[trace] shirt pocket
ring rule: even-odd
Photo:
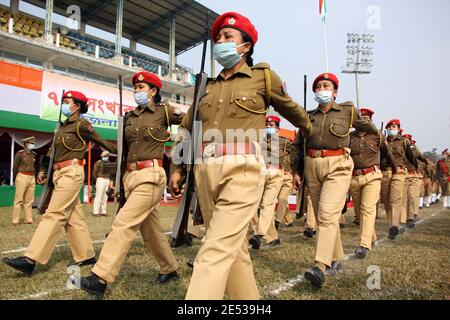
[[[214,94],[207,91],[203,98],[200,101],[199,110],[199,114],[200,120],[204,121],[208,121],[212,119],[213,117],[213,104],[215,95]]]
[[[255,114],[262,114],[266,113],[265,104],[263,100],[261,95],[258,94],[256,90],[247,90],[245,91],[232,91],[231,96],[229,110],[228,115],[233,118],[247,118]]]
[[[124,133],[127,141],[128,143],[133,142],[137,139],[138,130],[137,132],[136,129],[136,124],[137,120],[127,119],[125,123]]]
[[[75,132],[66,132],[61,135],[61,139],[63,144],[65,148],[71,151],[82,151],[85,149],[86,145],[77,135]]]
[[[350,121],[348,118],[344,117],[340,116],[342,117],[338,117],[331,119],[330,120],[329,125],[329,129],[332,134],[338,137],[347,137],[350,133]]]
[[[144,133],[144,140],[147,141],[151,141],[164,142],[169,141],[171,137],[165,126],[160,126],[157,125],[153,126],[145,126],[143,127]]]
[[[367,143],[367,148],[374,153],[378,153],[378,146],[373,143],[369,143],[368,145]]]

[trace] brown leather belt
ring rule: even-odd
[[[375,166],[372,167],[363,169],[357,169],[353,170],[353,176],[357,176],[366,175],[373,172],[376,172],[378,168]]]
[[[212,144],[202,145],[202,153],[204,157],[222,157],[228,155],[243,155],[241,154],[250,155],[256,155],[256,149],[253,143],[228,143],[222,144],[210,143]]]
[[[23,174],[28,176],[32,176],[36,173],[32,172],[20,172],[18,173]]]
[[[131,163],[127,163],[127,171],[131,172],[134,171],[138,171],[147,168],[151,167],[155,167],[155,161],[156,161],[159,167],[163,167],[163,161],[159,159],[154,159],[156,160],[149,160],[139,161]]]
[[[66,167],[76,164],[80,166],[84,166],[84,160],[74,159],[70,160],[68,160],[56,163],[53,164],[53,170],[59,170]]]
[[[408,170],[408,174],[413,175],[417,174],[418,173],[414,170]]]
[[[344,149],[330,150],[324,150],[326,149],[321,150],[313,149],[309,149],[308,152],[308,156],[312,158],[321,158],[337,156],[346,155],[347,153],[348,152]]]

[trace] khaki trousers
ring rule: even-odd
[[[101,213],[103,214],[107,214],[107,202],[108,198],[107,193],[109,187],[110,181],[111,180],[99,177],[96,181],[96,193],[93,206],[93,215],[97,215]]]
[[[54,172],[53,176],[54,190],[48,208],[42,217],[29,245],[24,255],[29,258],[41,264],[46,264],[50,258],[62,231],[64,229],[68,238],[71,248],[73,258],[75,262],[80,262],[94,257],[95,255],[87,225],[84,220],[84,213],[80,201],[79,194],[84,182],[84,168],[75,163],[75,164],[61,169]]]
[[[196,165],[194,172],[199,201],[205,223],[206,231],[203,244],[196,257],[194,264],[194,269],[187,293],[186,300],[218,300],[223,299],[226,292],[230,300],[254,300],[260,297],[253,271],[253,267],[248,250],[247,233],[250,222],[258,208],[263,194],[264,178],[262,174],[265,167],[263,159],[252,155],[229,155],[224,157],[204,159],[204,163]]]
[[[35,185],[35,175],[31,176],[23,174],[19,172],[16,177],[15,182],[15,187],[16,187],[14,200],[14,204],[12,216],[12,224],[20,224],[20,215],[22,207],[23,207],[25,213],[24,220],[27,223],[33,223],[32,210],[32,205],[34,201]]]
[[[125,173],[123,180],[125,191],[125,196],[127,200],[124,206],[118,213],[112,225],[112,228],[101,251],[98,261],[91,271],[101,278],[110,283],[114,282],[127,255],[133,242],[136,238],[138,229],[141,233],[145,244],[149,252],[157,261],[160,267],[160,274],[167,274],[177,270],[178,266],[176,260],[170,247],[168,239],[160,223],[160,218],[158,210],[159,202],[163,195],[166,182],[166,176],[163,168],[157,166],[136,171]]]
[[[433,192],[433,185],[430,178],[424,178],[422,183],[420,197],[430,197]]]
[[[419,209],[419,205],[420,189],[422,181],[422,176],[415,174],[408,174],[405,181],[405,185],[403,190],[402,201],[402,214],[401,223],[406,223],[408,219],[414,219],[414,215],[418,213]]]
[[[377,171],[365,175],[355,176],[352,178],[350,186],[350,195],[351,193],[355,214],[359,218],[360,224],[360,246],[364,247],[371,250],[372,242],[375,238],[375,225],[377,205],[380,196],[382,175],[381,171]]]
[[[318,223],[315,260],[328,266],[331,266],[332,261],[338,261],[342,259],[344,254],[340,235],[339,220],[341,217],[352,175],[352,171],[354,166],[352,158],[348,155],[322,158],[306,157],[306,178],[313,206],[316,219]]]
[[[275,208],[278,194],[283,183],[283,171],[278,169],[267,169],[264,173],[265,182],[264,189],[259,208],[259,215],[256,213],[251,222],[252,228],[255,235],[265,236],[266,241],[269,242],[278,239],[278,234],[275,227]]]
[[[440,184],[442,195],[443,196],[450,196],[450,192],[449,183],[447,179],[448,178],[441,178],[440,180]]]
[[[286,225],[293,223],[294,219],[292,215],[289,210],[288,199],[292,192],[293,186],[293,177],[291,173],[285,172],[284,175],[282,184],[279,192],[278,199],[278,207],[276,219],[277,221]]]
[[[405,170],[400,173],[393,174],[392,171],[383,171],[382,173],[383,175],[381,187],[381,200],[385,208],[389,224],[389,228],[393,226],[399,227],[401,218],[402,210],[402,200],[403,190],[405,182],[406,176]]]
[[[307,190],[307,195],[306,199],[307,203],[306,212],[306,217],[305,228],[307,228],[311,229],[315,231],[317,228],[317,223],[311,199],[311,197],[308,191]]]

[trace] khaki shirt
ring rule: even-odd
[[[425,162],[420,162],[419,164],[419,168],[418,168],[420,172],[424,178],[431,178],[432,176],[432,168],[429,162],[423,163]]]
[[[290,161],[290,157],[292,148],[292,142],[288,139],[283,137],[279,137],[276,139],[270,139],[262,144],[262,149],[267,151],[267,154],[264,154],[264,160],[267,165],[274,164],[279,164],[281,169],[282,169],[286,172],[292,172]]]
[[[95,179],[100,178],[110,179],[110,175],[109,174],[104,172],[104,163],[106,163],[102,160],[98,160],[94,165],[93,171],[92,172],[93,176]]]
[[[419,170],[419,161],[425,164],[429,162],[427,160],[422,154],[416,147],[410,146],[415,162],[415,164],[408,160],[407,163],[407,169],[410,171],[415,171]]]
[[[325,113],[319,107],[312,111],[308,112],[313,128],[311,136],[308,137],[307,142],[307,149],[334,150],[349,147],[350,139],[350,128],[355,128],[365,132],[377,134],[378,130],[372,122],[360,119],[357,111],[352,102],[347,102],[339,104],[334,102],[330,109]]]
[[[251,67],[244,63],[237,73],[226,79],[222,71],[217,78],[208,80],[204,96],[200,99],[199,110],[199,116],[202,123],[202,143],[207,144],[213,142],[221,143],[244,142],[256,142],[263,143],[263,135],[259,133],[265,128],[265,118],[268,107],[266,103],[266,86],[265,69],[271,69],[268,64],[262,63]],[[270,70],[271,89],[270,96],[270,105],[282,116],[307,135],[311,132],[311,124],[304,109],[289,96],[281,79],[274,71]],[[180,126],[180,130],[192,131],[193,107],[192,105]],[[233,136],[227,140],[227,133],[229,129],[233,130],[254,131],[254,135],[249,134],[238,137]],[[217,134],[221,134],[222,141],[217,141],[214,136],[208,134],[209,129],[213,129]],[[184,138],[180,135],[177,139],[178,142]],[[173,171],[180,168],[172,167]]]
[[[350,139],[351,156],[354,162],[354,169],[364,169],[369,168],[375,166],[380,166],[380,157],[382,153],[392,161],[392,155],[387,147],[385,137],[379,132],[376,134],[369,134],[359,130],[357,130],[351,134]]]
[[[35,172],[35,160],[36,154],[33,152],[25,149],[16,153],[14,158],[13,173],[14,177],[16,176],[18,172]]]
[[[125,126],[124,133],[128,151],[127,158],[127,162],[133,162],[157,159],[163,159],[164,149],[164,143],[170,140],[170,134],[167,130],[171,124],[177,125],[181,123],[184,115],[180,110],[171,106],[167,102],[156,104],[151,103],[144,106],[138,106],[135,110],[128,112],[125,116]]]
[[[401,167],[406,168],[407,166],[407,161],[409,161],[413,164],[416,164],[416,160],[413,154],[411,149],[409,140],[398,135],[394,139],[386,138],[388,148],[392,155],[394,160],[397,167]],[[382,159],[382,169],[393,168],[393,163],[388,159]]]
[[[75,159],[83,160],[87,151],[88,141],[94,142],[102,146],[112,153],[116,153],[116,147],[111,143],[105,140],[98,135],[93,128],[92,124],[87,120],[83,118],[79,118],[75,120],[71,120],[67,119],[62,125],[56,134],[55,141],[55,152],[54,163]],[[41,172],[46,170],[45,166],[40,168]],[[50,149],[47,155],[50,155]]]
[[[450,158],[449,158],[438,161],[436,168],[437,174],[439,178],[444,178],[448,177],[449,174],[450,176]],[[442,167],[443,165],[446,169],[447,175],[445,172]]]

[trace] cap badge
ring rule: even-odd
[[[72,93],[68,93],[67,96],[67,97],[71,98],[72,97]]]
[[[228,24],[231,25],[235,25],[236,24],[236,20],[234,18],[230,18],[229,20],[228,18]]]
[[[138,77],[139,82],[140,81],[144,80],[144,77],[141,73]]]

